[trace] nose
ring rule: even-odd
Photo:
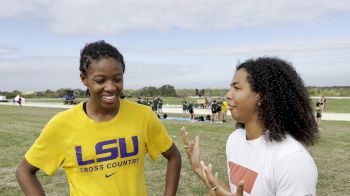
[[[116,91],[116,87],[113,81],[109,81],[107,82],[106,83],[104,89],[105,91],[110,92],[115,92]]]
[[[227,100],[231,100],[232,99],[233,91],[231,87],[226,94],[225,96]]]

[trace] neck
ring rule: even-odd
[[[120,103],[118,102],[117,106],[114,108],[110,110],[108,110],[98,107],[96,107],[96,104],[93,104],[90,99],[87,103],[87,108],[86,106],[87,114],[88,116],[95,121],[107,121],[113,119],[117,114],[119,110],[119,107]]]
[[[253,140],[259,138],[261,136],[262,136],[263,127],[261,122],[255,119],[253,120],[245,123],[246,134],[247,140]]]

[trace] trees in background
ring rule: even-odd
[[[123,93],[127,96],[137,97],[141,96],[148,97],[182,97],[195,96],[195,95],[200,97],[205,96],[218,96],[223,97],[227,93],[228,89],[176,89],[171,85],[167,84],[157,88],[152,86],[148,87],[144,87],[138,90],[130,89],[124,89]],[[26,92],[22,92],[18,90],[15,90],[11,92],[2,91],[0,90],[0,95],[6,96],[9,100],[19,95],[21,95],[27,98],[62,98],[67,90],[73,90],[75,96],[81,98],[87,97],[86,90],[65,88],[61,88],[55,91],[48,89],[44,91],[31,92],[31,93]],[[350,96],[350,86],[344,86],[340,87],[334,86],[336,87],[307,87],[310,96]]]

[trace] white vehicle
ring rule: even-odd
[[[0,96],[0,102],[7,102],[6,96]]]

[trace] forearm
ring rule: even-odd
[[[209,196],[224,196],[231,195],[231,193],[229,185],[225,183],[218,179],[217,180],[217,184],[215,185],[211,183],[205,183],[203,179],[202,180],[206,185],[207,187]]]
[[[181,167],[181,157],[180,153],[177,154],[168,159],[168,161],[166,173],[166,182],[164,195],[167,196],[175,196],[177,190],[179,179]]]
[[[230,186],[226,183],[225,183],[222,181],[218,179],[219,187],[223,188],[225,190],[230,192]]]
[[[17,180],[22,190],[26,196],[41,196],[45,195],[45,193],[40,183],[35,174],[21,172],[21,170],[17,170],[16,175]]]

